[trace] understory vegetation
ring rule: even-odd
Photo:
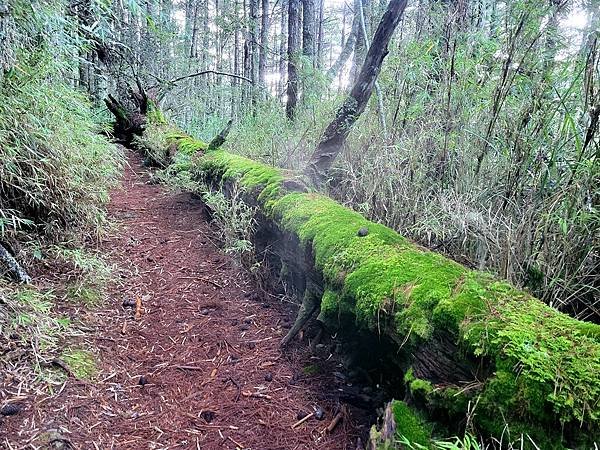
[[[28,271],[41,267],[52,267],[56,277],[21,286],[2,281],[0,288],[0,382],[6,389],[2,396],[2,403],[16,393],[10,390],[17,385],[21,392],[51,392],[63,383],[67,375],[54,361],[62,360],[83,378],[92,376],[92,362],[82,359],[83,350],[68,347],[82,340],[81,318],[69,316],[57,309],[57,303],[99,304],[112,269],[100,257],[83,248],[93,245],[108,225],[105,212],[109,189],[115,185],[122,169],[122,152],[109,141],[107,116],[92,104],[86,93],[77,89],[71,80],[78,69],[73,64],[80,52],[89,47],[89,41],[77,34],[77,23],[64,12],[64,2],[56,0],[25,1],[12,0],[0,4],[0,243]],[[4,278],[6,268],[1,264],[0,277]],[[78,373],[82,362],[86,369]]]
[[[596,1],[544,2],[521,0],[512,2],[424,1],[409,5],[379,77],[379,95],[374,94],[367,109],[353,129],[329,177],[327,191],[339,201],[427,247],[443,253],[474,268],[488,270],[530,291],[553,307],[584,319],[598,318],[600,293],[599,224],[598,102],[600,73],[598,42],[598,5]],[[165,7],[157,17],[167,34],[150,44],[159,49],[172,44],[178,51],[173,59],[160,52],[159,60],[139,68],[159,95],[161,108],[187,132],[203,139],[211,139],[231,116],[237,120],[225,148],[276,166],[295,169],[303,168],[356,75],[359,57],[349,58],[335,74],[330,72],[340,45],[354,32],[349,26],[357,3],[330,9],[322,29],[320,55],[302,47],[296,63],[300,96],[292,121],[286,115],[285,49],[287,41],[285,26],[270,22],[268,49],[280,53],[265,55],[267,70],[273,80],[250,85],[244,80],[213,74],[186,77],[198,64],[254,79],[253,67],[240,66],[241,50],[235,46],[245,35],[245,26],[252,28],[252,18],[238,20],[235,2],[226,2],[211,12],[222,28],[206,29],[201,40],[187,34],[192,32],[191,16],[186,16],[186,29],[177,35],[172,7]],[[364,1],[366,31],[371,36],[385,5]]]

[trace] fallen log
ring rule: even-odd
[[[470,403],[477,405],[473,423],[482,434],[500,436],[507,424],[512,434],[527,433],[544,448],[558,448],[567,443],[591,443],[600,436],[600,326],[576,320],[551,308],[529,294],[485,273],[471,270],[440,255],[417,246],[387,227],[369,221],[359,214],[318,193],[292,192],[285,188],[285,172],[227,152],[215,151],[198,158],[192,170],[197,179],[222,187],[226,195],[236,183],[246,191],[245,201],[260,206],[259,229],[254,239],[258,249],[269,247],[272,267],[280,267],[280,273],[304,300],[301,311],[310,312],[318,298],[319,317],[325,325],[349,336],[366,330],[394,343],[397,355],[390,363],[397,364],[405,384],[406,399],[410,405],[428,412],[431,418],[442,417],[449,423],[463,421]]]
[[[267,258],[270,265],[303,302],[294,333],[316,309],[323,324],[354,344],[371,335],[365,354],[374,351],[372,343],[390,349],[386,363],[392,367],[406,403],[398,402],[394,411],[397,420],[408,410],[423,411],[429,420],[444,423],[454,433],[469,413],[475,431],[488,436],[501,436],[508,429],[513,436],[527,434],[542,448],[587,447],[600,438],[600,326],[574,319],[551,308],[529,294],[489,274],[472,270],[415,244],[385,226],[371,222],[359,214],[318,193],[310,192],[290,173],[220,150],[198,153],[184,168],[195,179],[211,185],[229,196],[235,187],[243,189],[245,202],[258,207],[258,227],[253,239],[257,251]],[[184,134],[171,134],[168,142],[182,149],[205,149],[206,145]]]

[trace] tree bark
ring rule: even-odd
[[[323,20],[324,8],[324,0],[319,0],[318,6],[317,27],[316,59],[316,67],[320,69],[323,67],[323,58],[324,36]]]
[[[287,0],[282,0],[281,6],[280,29],[279,66],[279,88],[278,92],[282,98],[285,92],[286,68],[286,63],[287,59],[286,55],[287,33],[287,13],[288,5]]]
[[[266,86],[266,72],[268,52],[269,16],[269,0],[262,0],[261,3],[262,14],[261,19],[260,42],[261,41],[259,57],[259,82],[262,90],[265,91],[264,87]]]
[[[327,172],[340,152],[343,145],[353,125],[365,109],[371,94],[384,59],[388,52],[388,45],[406,7],[407,0],[391,0],[380,22],[357,80],[350,93],[339,110],[335,118],[326,129],[318,146],[305,169],[305,173],[317,186],[325,181]]]
[[[16,260],[0,242],[0,261],[1,265],[6,266],[6,269],[11,276],[18,282],[27,284],[31,283],[31,278],[27,273]],[[1,272],[0,275],[4,275]]]
[[[315,60],[315,0],[302,0],[302,11],[303,15],[302,24],[302,54],[305,55],[314,67]]]
[[[257,86],[259,81],[258,72],[258,50],[257,52],[258,42],[257,36],[258,28],[258,0],[249,0],[250,14],[249,20],[250,58],[250,78],[252,82],[251,103],[253,110],[256,104]]]
[[[294,120],[298,99],[298,83],[299,85],[297,63],[299,44],[299,4],[300,0],[288,0],[288,47],[287,51],[288,59],[288,77],[287,92],[286,115],[289,120]]]
[[[234,0],[234,14],[235,22],[234,37],[233,74],[239,77],[240,67],[240,28],[238,24],[239,16],[239,0]],[[231,107],[231,116],[236,117],[238,113],[239,97],[239,85],[238,80],[234,78],[232,81],[233,90],[232,88]]]

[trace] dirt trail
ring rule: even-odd
[[[131,154],[122,187],[113,193],[109,213],[120,226],[103,245],[120,269],[108,303],[104,308],[93,312],[95,331],[85,339],[99,351],[102,372],[94,383],[69,379],[60,394],[49,398],[38,398],[19,415],[7,418],[2,426],[17,449],[45,430],[60,429],[62,437],[77,449],[274,449],[355,449],[357,436],[366,431],[354,423],[351,413],[330,435],[322,432],[339,408],[332,394],[337,389],[334,363],[311,355],[306,341],[295,343],[283,354],[277,345],[291,324],[293,308],[268,294],[259,294],[251,279],[215,246],[206,210],[191,194],[169,192],[163,187],[150,184],[138,156]],[[315,405],[325,411],[325,420],[311,419],[295,429],[290,428],[298,419],[298,411],[312,412]],[[143,311],[140,320],[133,319],[133,310],[122,307],[123,300],[143,297]],[[139,385],[142,375],[149,384]]]

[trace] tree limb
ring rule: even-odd
[[[185,79],[191,78],[207,74],[213,74],[227,76],[239,79],[252,83],[252,80],[248,78],[243,76],[220,71],[210,70],[205,70],[199,72],[183,76],[167,81],[168,84],[174,84]]]

